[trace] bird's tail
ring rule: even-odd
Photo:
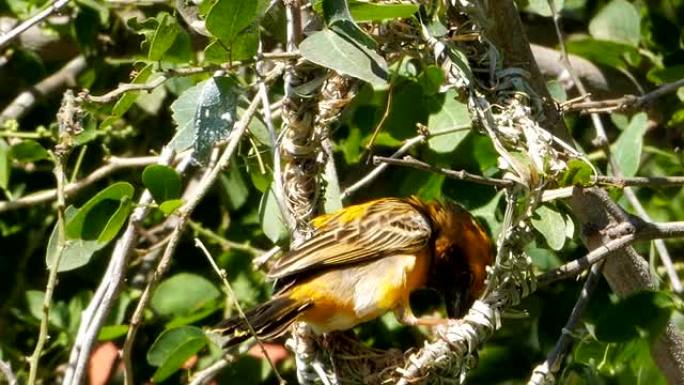
[[[303,302],[284,297],[276,297],[245,312],[245,318],[240,317],[239,315],[225,320],[220,323],[211,331],[219,335],[222,347],[226,348],[251,338],[252,334],[247,323],[249,323],[259,339],[266,340],[272,340],[284,334],[288,327],[296,320],[297,316],[312,305],[312,302]]]

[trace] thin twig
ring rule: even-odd
[[[255,247],[249,244],[249,242],[240,243],[229,240],[204,227],[200,223],[190,220],[188,223],[193,230],[199,235],[205,236],[212,241],[219,244],[223,248],[227,250],[231,249],[235,249],[247,252],[255,256],[259,256],[266,252],[266,251]]]
[[[340,198],[344,200],[364,186],[370,183],[378,177],[389,165],[386,161],[379,164],[371,171],[362,178],[347,188],[341,193]],[[422,143],[427,139],[426,136],[422,134],[407,140],[404,143],[390,158],[395,159],[401,157],[417,144]]]
[[[106,318],[114,304],[124,280],[128,257],[138,239],[139,224],[147,214],[153,199],[149,191],[145,190],[138,201],[135,209],[129,219],[127,227],[117,241],[110,258],[108,266],[98,287],[91,301],[81,315],[81,322],[70,354],[69,361],[62,384],[67,385],[81,385],[92,347]],[[175,151],[167,145],[162,151],[158,159],[158,164],[169,166],[175,158]],[[180,172],[190,163],[181,161],[176,168]]]
[[[68,4],[70,0],[56,0],[43,10],[37,13],[14,28],[6,33],[0,36],[0,49],[5,47],[11,41],[36,24],[42,21]]]
[[[231,299],[240,317],[244,320],[248,330],[259,346],[267,361],[273,370],[280,383],[284,384],[285,382],[276,367],[263,343],[252,326],[249,322],[227,278],[227,272],[217,266],[213,258],[199,238],[195,238],[195,246],[201,250],[214,270],[220,278],[223,284],[227,294]]]
[[[107,177],[117,171],[128,168],[143,167],[155,163],[160,158],[155,156],[150,156],[146,157],[134,157],[130,158],[114,157],[110,158],[105,165],[95,170],[84,178],[74,183],[70,183],[64,186],[64,192],[66,197],[70,197],[85,188]],[[26,207],[50,201],[57,197],[57,189],[50,189],[31,194],[12,201],[0,201],[0,213],[7,211]]]
[[[610,254],[632,244],[637,241],[641,241],[684,236],[684,222],[651,223],[645,222],[637,225],[635,231],[618,237],[593,250],[583,257],[567,263],[548,272],[542,274],[537,277],[537,283],[539,287],[546,286],[558,280],[569,278],[575,276],[588,268],[592,265],[602,260]]]
[[[239,143],[260,103],[260,99],[258,95],[252,99],[239,122],[234,125],[226,147],[216,165],[207,171],[199,182],[190,198],[178,211],[178,221],[171,234],[170,239],[158,264],[143,292],[131,317],[128,332],[123,346],[124,378],[127,385],[134,384],[132,368],[131,351],[136,334],[142,320],[142,315],[151,297],[152,292],[168,268],[172,258],[179,243],[190,215],[221,173],[228,165]],[[273,81],[281,72],[283,67],[279,66],[271,72],[265,81]]]
[[[427,163],[418,160],[410,156],[406,156],[401,159],[396,159],[389,157],[373,156],[373,164],[385,163],[391,165],[396,165],[410,167],[439,174],[454,179],[472,182],[487,185],[505,188],[508,187],[512,187],[515,183],[514,181],[510,180],[486,177],[470,173],[463,170],[452,170],[433,166]]]
[[[554,1],[550,0],[548,2],[554,17],[554,23],[561,50],[563,62],[580,94],[584,97],[584,103],[590,103],[591,100],[581,80],[577,77],[571,64],[563,42],[563,38],[559,23],[560,15],[556,10]],[[623,176],[620,166],[611,154],[611,150],[600,116],[594,112],[590,112],[592,123],[595,128],[596,138],[592,141],[596,146],[602,149],[609,161],[613,174],[619,178]],[[679,87],[684,86],[684,79],[679,80],[662,86],[648,94],[637,97],[629,96],[619,106],[624,109],[628,106],[637,108],[670,92],[676,91]],[[666,269],[672,287],[675,292],[682,292],[684,289],[680,280],[673,266],[672,260],[663,240],[656,240],[655,245],[661,261]],[[634,192],[628,187],[624,187],[624,193],[630,203],[637,211],[643,220],[650,221],[651,219]]]
[[[54,174],[57,186],[57,232],[58,236],[56,253],[54,259],[49,267],[49,271],[48,280],[42,306],[42,316],[40,325],[38,338],[33,353],[29,359],[30,366],[29,371],[28,385],[34,385],[37,378],[38,367],[43,348],[47,338],[49,318],[54,290],[57,284],[57,274],[59,270],[59,266],[66,244],[65,215],[66,203],[64,189],[66,178],[64,170],[64,166],[69,150],[66,146],[62,149],[58,148],[62,145],[59,144],[53,154],[54,162]]]
[[[562,104],[561,108],[565,112],[579,111],[585,113],[611,113],[640,108],[664,96],[677,91],[679,88],[684,86],[684,78],[676,81],[664,84],[652,91],[641,96],[629,95],[625,95],[619,98],[609,99],[597,101],[593,101],[584,99],[579,101],[572,101]]]
[[[280,146],[278,142],[277,136],[273,122],[271,111],[271,105],[269,101],[267,89],[264,83],[260,81],[258,89],[259,95],[261,99],[262,107],[261,112],[268,130],[272,144],[273,170],[273,178],[274,192],[278,206],[280,212],[285,224],[290,232],[292,232],[296,222],[294,218],[289,214],[285,200],[281,167],[281,163]],[[261,69],[262,65],[257,65],[258,73],[261,73]],[[258,50],[261,55],[261,43]]]
[[[680,186],[684,185],[684,176],[671,176],[653,177],[655,176],[647,177],[631,177],[609,176],[600,175],[596,177],[597,183],[605,185],[623,188],[630,186]]]
[[[535,368],[527,385],[541,385],[546,383],[545,379],[552,378],[558,371],[563,360],[572,347],[573,341],[572,333],[576,328],[588,304],[590,298],[600,278],[603,262],[594,264],[586,280],[578,298],[564,327],[561,329],[561,334],[554,347],[548,354],[545,362],[539,365]]]

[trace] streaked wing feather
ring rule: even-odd
[[[342,214],[328,214],[324,221],[318,221],[319,227],[313,237],[306,241],[299,247],[280,258],[268,274],[269,278],[278,279],[309,271],[336,265],[362,263],[398,252],[412,252],[424,247],[431,237],[431,228],[427,219],[413,205],[398,199],[385,199],[366,206],[354,219],[350,220]]]

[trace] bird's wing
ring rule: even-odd
[[[383,199],[343,209],[337,212],[316,218],[312,224],[317,228],[314,236],[292,251],[280,258],[269,272],[268,277],[272,279],[278,279],[333,266],[362,263],[399,252],[408,253],[416,251],[424,247],[431,238],[431,227],[429,221],[417,208],[403,200],[397,199]]]

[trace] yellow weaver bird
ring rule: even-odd
[[[445,296],[448,317],[460,317],[483,291],[487,267],[492,261],[491,241],[476,220],[462,207],[450,202],[426,202],[413,197],[407,199],[385,198],[347,207],[333,213],[320,216],[311,221],[315,230],[313,236],[295,249],[282,256],[268,272],[268,278],[277,280],[272,299],[246,312],[246,318],[260,339],[269,340],[281,336],[294,321],[305,321],[318,333],[350,329],[359,324],[393,311],[400,322],[410,325],[433,325],[446,320],[416,318],[410,309],[409,296],[413,290],[426,287],[434,288]],[[227,338],[224,347],[235,344],[252,337],[243,318],[234,317],[222,322],[216,330]]]

